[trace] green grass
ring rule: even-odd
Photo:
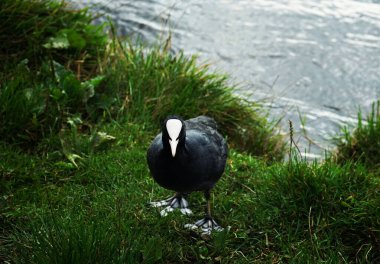
[[[185,118],[189,118],[200,115],[208,115],[212,117],[218,122],[221,132],[228,137],[231,145],[238,149],[246,151],[254,155],[263,156],[269,160],[279,160],[283,158],[285,147],[284,141],[277,131],[275,125],[267,121],[265,113],[258,102],[249,102],[233,94],[233,87],[227,84],[227,76],[211,73],[208,65],[199,65],[195,57],[186,57],[181,53],[174,56],[159,48],[146,49],[140,46],[122,45],[115,45],[113,54],[118,54],[117,59],[111,62],[112,67],[105,68],[103,74],[109,77],[102,87],[116,89],[120,100],[116,119],[147,124],[153,124],[153,127],[158,128],[160,123],[169,115],[175,113]],[[107,109],[113,108],[110,103]]]
[[[90,106],[87,102],[96,86],[101,82],[102,76],[98,76],[99,58],[103,58],[108,40],[108,36],[104,31],[105,25],[92,25],[95,16],[85,10],[73,10],[64,1],[36,0],[29,1],[21,0],[5,0],[0,2],[0,40],[1,44],[0,57],[2,63],[0,67],[0,137],[9,142],[22,144],[25,148],[32,148],[41,140],[57,133],[73,115],[87,117]]]
[[[64,1],[40,0],[3,0],[0,4],[0,41],[1,45],[0,54],[1,63],[0,68],[1,73],[11,69],[21,61],[27,60],[30,68],[37,71],[45,60],[53,60],[72,68],[76,71],[78,61],[81,60],[83,73],[90,73],[96,71],[98,57],[104,53],[105,46],[108,41],[107,35],[103,31],[105,24],[101,25],[94,25],[91,23],[96,17],[86,9],[75,10]]]
[[[53,152],[41,157],[26,154],[5,144],[1,146],[1,170],[3,179],[1,209],[2,236],[1,259],[20,263],[189,263],[198,262],[245,263],[260,262],[281,263],[285,262],[300,263],[376,262],[380,260],[379,252],[380,224],[380,184],[378,178],[368,172],[363,166],[352,163],[337,165],[332,162],[308,164],[301,162],[267,164],[251,156],[231,151],[225,175],[218,184],[213,193],[214,216],[223,227],[230,227],[229,231],[214,234],[211,239],[205,239],[182,226],[203,217],[204,201],[201,193],[194,193],[188,198],[195,215],[187,217],[175,212],[167,217],[160,217],[158,209],[147,207],[147,202],[167,197],[172,194],[160,187],[150,178],[146,163],[146,149],[153,135],[140,126],[115,123],[102,128],[102,132],[115,136],[114,140],[107,141],[100,147],[92,145],[90,136],[79,136],[77,149],[82,158],[77,168],[58,154]]]
[[[373,103],[371,112],[365,120],[364,120],[360,111],[358,115],[358,123],[355,129],[351,132],[346,128],[344,129],[343,134],[338,140],[335,156],[336,160],[341,163],[349,160],[358,161],[366,165],[370,170],[377,171],[380,175],[380,100],[375,103]]]
[[[161,120],[168,114],[179,114],[186,118],[204,114],[214,117],[219,124],[222,132],[229,137],[230,144],[237,148],[258,156],[263,156],[270,160],[279,160],[283,158],[285,145],[274,124],[267,121],[266,116],[259,103],[246,101],[233,93],[234,86],[228,85],[226,75],[212,73],[208,65],[200,64],[195,57],[186,57],[181,53],[174,55],[159,47],[147,48],[140,44],[121,44],[122,40],[116,37],[109,38],[103,30],[106,25],[93,26],[89,23],[95,18],[86,10],[73,11],[63,2],[58,3],[52,0],[18,1],[2,1],[1,17],[7,17],[1,23],[0,39],[12,39],[4,42],[4,49],[0,55],[4,58],[4,71],[0,75],[0,136],[8,142],[17,143],[30,150],[44,140],[56,135],[63,129],[69,127],[73,119],[80,119],[86,129],[101,122],[113,120],[141,123],[154,129],[158,128]],[[21,46],[12,46],[12,42],[20,43]],[[110,35],[116,31],[110,26]]]

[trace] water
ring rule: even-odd
[[[182,50],[187,54],[198,54],[201,61],[212,62],[217,71],[230,73],[234,81],[241,84],[238,93],[247,95],[254,100],[267,98],[266,106],[270,111],[272,118],[283,117],[283,130],[287,132],[287,121],[292,120],[300,147],[308,152],[308,157],[320,157],[326,149],[332,149],[331,137],[337,134],[342,126],[355,124],[359,106],[364,112],[368,112],[373,101],[380,97],[380,1],[328,0],[250,0],[215,0],[211,1],[145,0],[133,1],[129,0],[93,0],[85,1],[75,0],[82,5],[97,5],[97,9],[109,15],[118,25],[121,34],[133,34],[151,42],[165,39],[169,31],[172,33],[172,51]]]

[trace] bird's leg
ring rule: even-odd
[[[206,200],[207,203],[206,208],[206,214],[204,218],[197,221],[193,224],[186,224],[185,227],[192,230],[196,230],[200,229],[202,231],[202,235],[210,235],[213,229],[214,230],[219,231],[223,231],[224,229],[216,223],[216,221],[212,218],[211,213],[211,211],[210,190],[206,190],[204,193]]]
[[[185,198],[186,194],[181,193],[177,192],[174,196],[171,197],[161,201],[154,202],[150,202],[151,207],[166,207],[160,212],[161,216],[165,216],[170,212],[175,211],[173,210],[177,208],[180,209],[181,213],[187,215],[193,214],[192,213],[192,212],[188,207],[188,203]]]
[[[206,218],[211,218],[211,205],[210,196],[210,192],[209,190],[205,192],[206,204],[207,202],[206,207]]]

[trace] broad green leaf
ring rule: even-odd
[[[42,46],[48,49],[67,49],[71,46],[70,45],[69,39],[68,39],[66,34],[61,34],[54,37],[49,38],[48,42]]]
[[[63,30],[66,34],[70,44],[70,47],[73,48],[81,49],[85,47],[86,46],[86,42],[84,38],[79,33],[72,29],[66,29],[64,30]]]
[[[81,49],[85,47],[86,43],[85,39],[77,32],[75,30],[71,29],[62,29],[53,37],[49,38],[49,40],[43,46],[48,49],[63,49],[74,48]]]

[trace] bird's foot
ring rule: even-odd
[[[162,210],[160,212],[161,216],[167,216],[168,213],[174,211],[174,209],[180,209],[181,213],[187,215],[193,214],[192,213],[191,209],[188,208],[188,203],[185,198],[181,195],[176,194],[174,196],[164,200],[155,202],[150,202],[151,207],[162,207],[167,206]]]
[[[191,230],[197,230],[201,231],[201,234],[204,235],[210,235],[213,230],[217,231],[219,232],[225,230],[221,226],[216,223],[216,222],[212,217],[206,216],[206,217],[202,219],[197,221],[193,224],[186,224],[184,227]]]

